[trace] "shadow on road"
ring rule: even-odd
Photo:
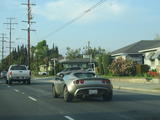
[[[127,101],[125,102],[130,101],[145,101],[143,100],[147,101],[151,101],[160,100],[160,96],[159,95],[155,95],[141,94],[117,94],[119,95],[114,95],[113,98],[114,103],[115,102],[119,101],[123,102]]]

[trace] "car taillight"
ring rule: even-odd
[[[84,80],[77,80],[72,83],[76,84],[84,84]]]
[[[84,80],[80,80],[80,84],[84,84]]]
[[[110,83],[110,80],[106,79],[107,80],[102,80],[102,83],[105,84]]]
[[[12,72],[9,72],[9,75],[12,76]]]

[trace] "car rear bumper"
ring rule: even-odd
[[[25,81],[31,79],[28,77],[12,77],[14,78],[10,78],[9,80],[14,81]]]
[[[112,91],[112,89],[104,87],[88,87],[86,88],[79,88],[75,91],[74,96],[78,96],[76,97],[81,96],[101,96],[105,93],[111,91]]]

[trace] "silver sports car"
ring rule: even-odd
[[[73,72],[69,74],[64,75],[64,77],[63,78],[57,77],[56,78],[52,85],[52,93],[54,98],[56,98],[63,95],[66,102],[71,102],[73,99],[73,97],[82,98],[88,97],[91,96],[97,96],[102,97],[104,101],[108,101],[112,100],[113,92],[112,93],[112,88],[113,88],[111,83],[109,79],[98,77],[95,74],[95,73],[83,71],[76,71],[78,72]]]

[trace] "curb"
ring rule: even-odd
[[[138,88],[125,87],[117,86],[113,86],[114,89],[125,90],[139,91],[143,92],[154,93],[159,93],[160,95],[160,90],[151,90]]]
[[[43,79],[41,80],[46,79],[50,79],[48,78],[52,79],[52,77],[35,77],[31,79],[36,80]]]

